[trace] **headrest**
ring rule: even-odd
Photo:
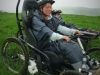
[[[38,2],[37,4],[36,0],[24,0],[23,7],[22,11],[23,10],[34,9],[38,9]]]
[[[36,0],[24,0],[22,10],[22,17],[23,23],[24,21],[26,26],[31,26],[31,20],[33,16],[34,10],[38,9],[38,4]]]

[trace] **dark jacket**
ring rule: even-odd
[[[40,49],[42,51],[46,50],[48,51],[52,51],[58,54],[59,54],[63,55],[65,59],[68,59],[70,63],[75,63],[81,61],[83,56],[81,55],[83,55],[80,47],[77,43],[73,41],[67,42],[65,41],[67,40],[60,40],[52,41],[51,42],[50,37],[53,33],[53,32],[57,32],[57,29],[60,23],[58,19],[54,17],[51,18],[53,19],[47,20],[43,20],[43,19],[37,10],[34,12],[34,16],[32,20],[32,24],[33,32],[37,40],[38,45],[38,49]]]
[[[33,16],[32,22],[33,32],[36,38],[38,43],[38,47],[39,49],[43,49],[47,44],[48,46],[48,44],[50,41],[50,37],[52,34],[54,30],[56,33],[57,30],[58,24],[59,26],[59,21],[55,19],[57,18],[52,17],[52,19],[50,20],[44,20],[41,15],[40,15],[38,10],[37,9],[34,13],[34,18]],[[52,24],[52,25],[51,26],[51,24]]]

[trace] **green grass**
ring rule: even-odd
[[[15,17],[16,14],[12,13],[4,13],[0,12],[0,51],[3,49],[1,49],[4,41],[6,39],[9,37],[16,37],[16,34],[18,30],[16,19],[16,15]],[[95,30],[99,30],[100,32],[100,16],[90,16],[78,15],[66,14],[62,14],[62,16],[65,22],[69,22],[76,25],[76,26],[80,28],[85,27],[87,27]],[[3,62],[2,57],[0,52],[0,59],[1,59],[0,62],[0,75],[16,75],[14,74],[6,68]],[[98,39],[92,40],[91,43],[90,41],[88,45],[89,47],[98,46],[99,48],[100,44],[100,37]]]

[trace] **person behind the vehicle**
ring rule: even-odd
[[[62,11],[60,10],[55,10],[57,9],[53,10],[51,11],[53,12],[51,12],[53,16],[54,16],[59,19],[60,22],[65,24],[65,23],[62,18],[61,15]]]
[[[34,12],[34,16],[32,20],[32,30],[37,40],[38,45],[38,49],[40,49],[42,51],[46,51],[46,50],[54,52],[58,54],[60,54],[65,57],[65,59],[69,61],[75,70],[79,71],[79,67],[80,69],[82,65],[83,54],[81,49],[79,45],[77,45],[79,44],[75,42],[70,39],[67,35],[70,35],[71,36],[75,34],[76,33],[80,35],[81,34],[79,30],[70,29],[59,24],[59,21],[58,23],[56,19],[56,22],[54,18],[51,14],[52,8],[52,4],[56,1],[50,0],[39,0],[37,1],[39,5],[39,10],[37,10]],[[88,70],[89,69],[88,64],[86,69]]]
[[[72,29],[75,29],[83,31],[87,31],[89,29],[87,28],[79,28],[75,26],[75,25],[68,22],[65,23],[62,17],[61,16],[62,11],[60,10],[54,9],[56,10],[52,10],[52,15],[59,19],[60,23],[65,26]]]

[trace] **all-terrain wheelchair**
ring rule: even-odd
[[[30,74],[34,74],[38,72],[41,72],[46,75],[59,75],[59,73],[60,73],[67,70],[67,74],[65,75],[82,75],[78,72],[76,72],[69,62],[66,60],[64,60],[64,57],[53,52],[49,51],[43,51],[38,49],[37,46],[37,41],[33,33],[32,32],[31,25],[32,21],[32,17],[34,16],[33,12],[37,9],[38,9],[38,5],[36,1],[34,0],[24,0],[22,11],[22,19],[19,19],[18,12],[18,8],[20,1],[21,0],[18,0],[18,2],[16,8],[16,16],[18,27],[20,33],[20,37],[11,37],[6,39],[3,44],[2,49],[2,54],[4,61],[5,65],[9,68],[8,69],[17,74],[21,74],[23,75],[27,74],[27,72],[28,70]],[[77,40],[83,51],[83,54],[87,57],[84,57],[88,60],[86,61],[83,60],[84,64],[83,65],[89,61],[89,60],[93,60],[93,64],[96,66],[98,66],[100,63],[99,64],[100,56],[100,48],[94,47],[96,48],[92,48],[86,51],[85,51],[83,46],[82,45],[80,38],[78,35],[75,35],[75,38],[77,38]],[[83,73],[87,73],[88,75],[88,72],[85,72],[84,68],[82,68]],[[23,32],[23,28],[22,30],[23,27],[25,32]],[[91,64],[90,67],[92,67]],[[84,32],[83,34],[85,34]]]

